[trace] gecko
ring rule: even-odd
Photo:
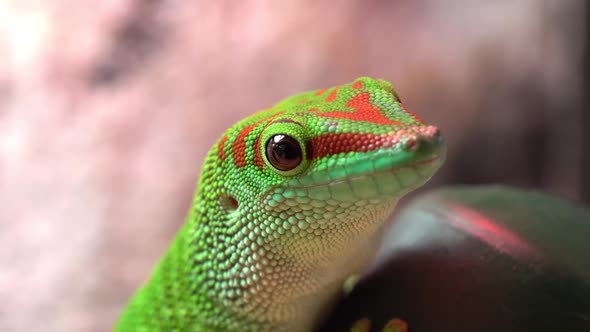
[[[443,164],[445,157],[445,142],[437,127],[427,124],[404,106],[391,84],[385,80],[361,77],[348,84],[301,93],[285,99],[238,122],[224,133],[206,155],[193,200],[184,223],[146,282],[132,297],[113,328],[116,332],[197,331],[310,331],[332,305],[346,279],[361,272],[368,264],[378,248],[386,221],[400,198],[425,184]],[[350,330],[368,331],[366,321],[362,320]]]

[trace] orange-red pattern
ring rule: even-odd
[[[242,167],[246,165],[246,138],[257,126],[263,122],[267,121],[267,119],[261,119],[253,124],[248,126],[241,130],[232,145],[232,150],[236,167]]]
[[[228,138],[225,134],[221,139],[219,143],[217,152],[218,156],[222,161],[226,159],[226,154],[224,150],[226,142],[227,142]]]
[[[346,106],[353,108],[356,111],[352,112],[340,111],[335,111],[323,113],[318,113],[318,116],[334,118],[346,119],[376,123],[376,124],[393,125],[397,125],[402,124],[398,121],[390,119],[383,115],[379,109],[370,102],[370,94],[367,92],[362,92],[353,97],[347,102]]]
[[[321,89],[317,91],[316,91],[315,95],[318,96],[319,96],[325,93],[328,89],[329,88],[325,88]]]
[[[339,134],[331,133],[329,134],[325,134],[312,138],[310,143],[311,149],[307,156],[308,159],[313,159],[341,153],[356,152],[363,152],[372,151],[382,147],[391,147],[399,142],[399,137],[395,134],[386,135],[388,134],[377,135],[368,133],[343,133]]]
[[[339,87],[335,87],[333,90],[326,99],[325,101],[328,102],[332,102],[336,100],[337,99],[337,95],[338,93]]]
[[[363,87],[364,86],[362,81],[358,80],[352,84],[352,88],[355,89],[362,89]]]
[[[234,163],[238,168],[241,167],[246,166],[247,162],[246,157],[246,139],[249,134],[257,127],[261,124],[266,122],[265,128],[269,124],[276,118],[282,114],[283,114],[283,110],[275,114],[269,118],[260,120],[251,125],[248,126],[241,130],[235,140],[232,146],[232,151],[234,158]],[[263,161],[262,157],[260,153],[260,136],[255,138],[254,147],[254,152],[253,161],[261,170],[263,167]]]

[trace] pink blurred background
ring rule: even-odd
[[[292,93],[340,84],[367,75],[391,80],[409,109],[442,128],[448,142],[448,162],[426,189],[448,184],[504,183],[526,188],[537,188],[580,202],[590,203],[589,123],[587,74],[588,66],[588,6],[584,0],[538,1],[439,0],[423,1],[280,1],[78,0],[0,0],[0,272],[0,331],[108,331],[131,293],[141,283],[184,219],[205,153],[226,128],[249,113],[269,106]]]

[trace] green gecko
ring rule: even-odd
[[[242,120],[226,131],[206,156],[194,198],[185,222],[147,282],[133,297],[119,319],[114,331],[310,331],[330,306],[346,278],[360,272],[375,254],[385,221],[400,198],[425,183],[443,163],[445,154],[444,141],[436,127],[427,125],[404,107],[392,86],[386,81],[364,77],[345,85],[298,94]]]

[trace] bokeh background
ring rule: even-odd
[[[443,0],[395,1],[371,0],[321,1],[313,0],[285,1],[77,0],[0,0],[0,331],[108,331],[128,297],[142,281],[183,220],[206,151],[229,125],[256,110],[262,109],[293,93],[347,82],[359,76],[376,76],[392,81],[408,108],[442,129],[448,141],[448,162],[425,189],[451,184],[501,183],[543,190],[580,203],[590,203],[590,119],[588,101],[588,4],[583,0]]]

